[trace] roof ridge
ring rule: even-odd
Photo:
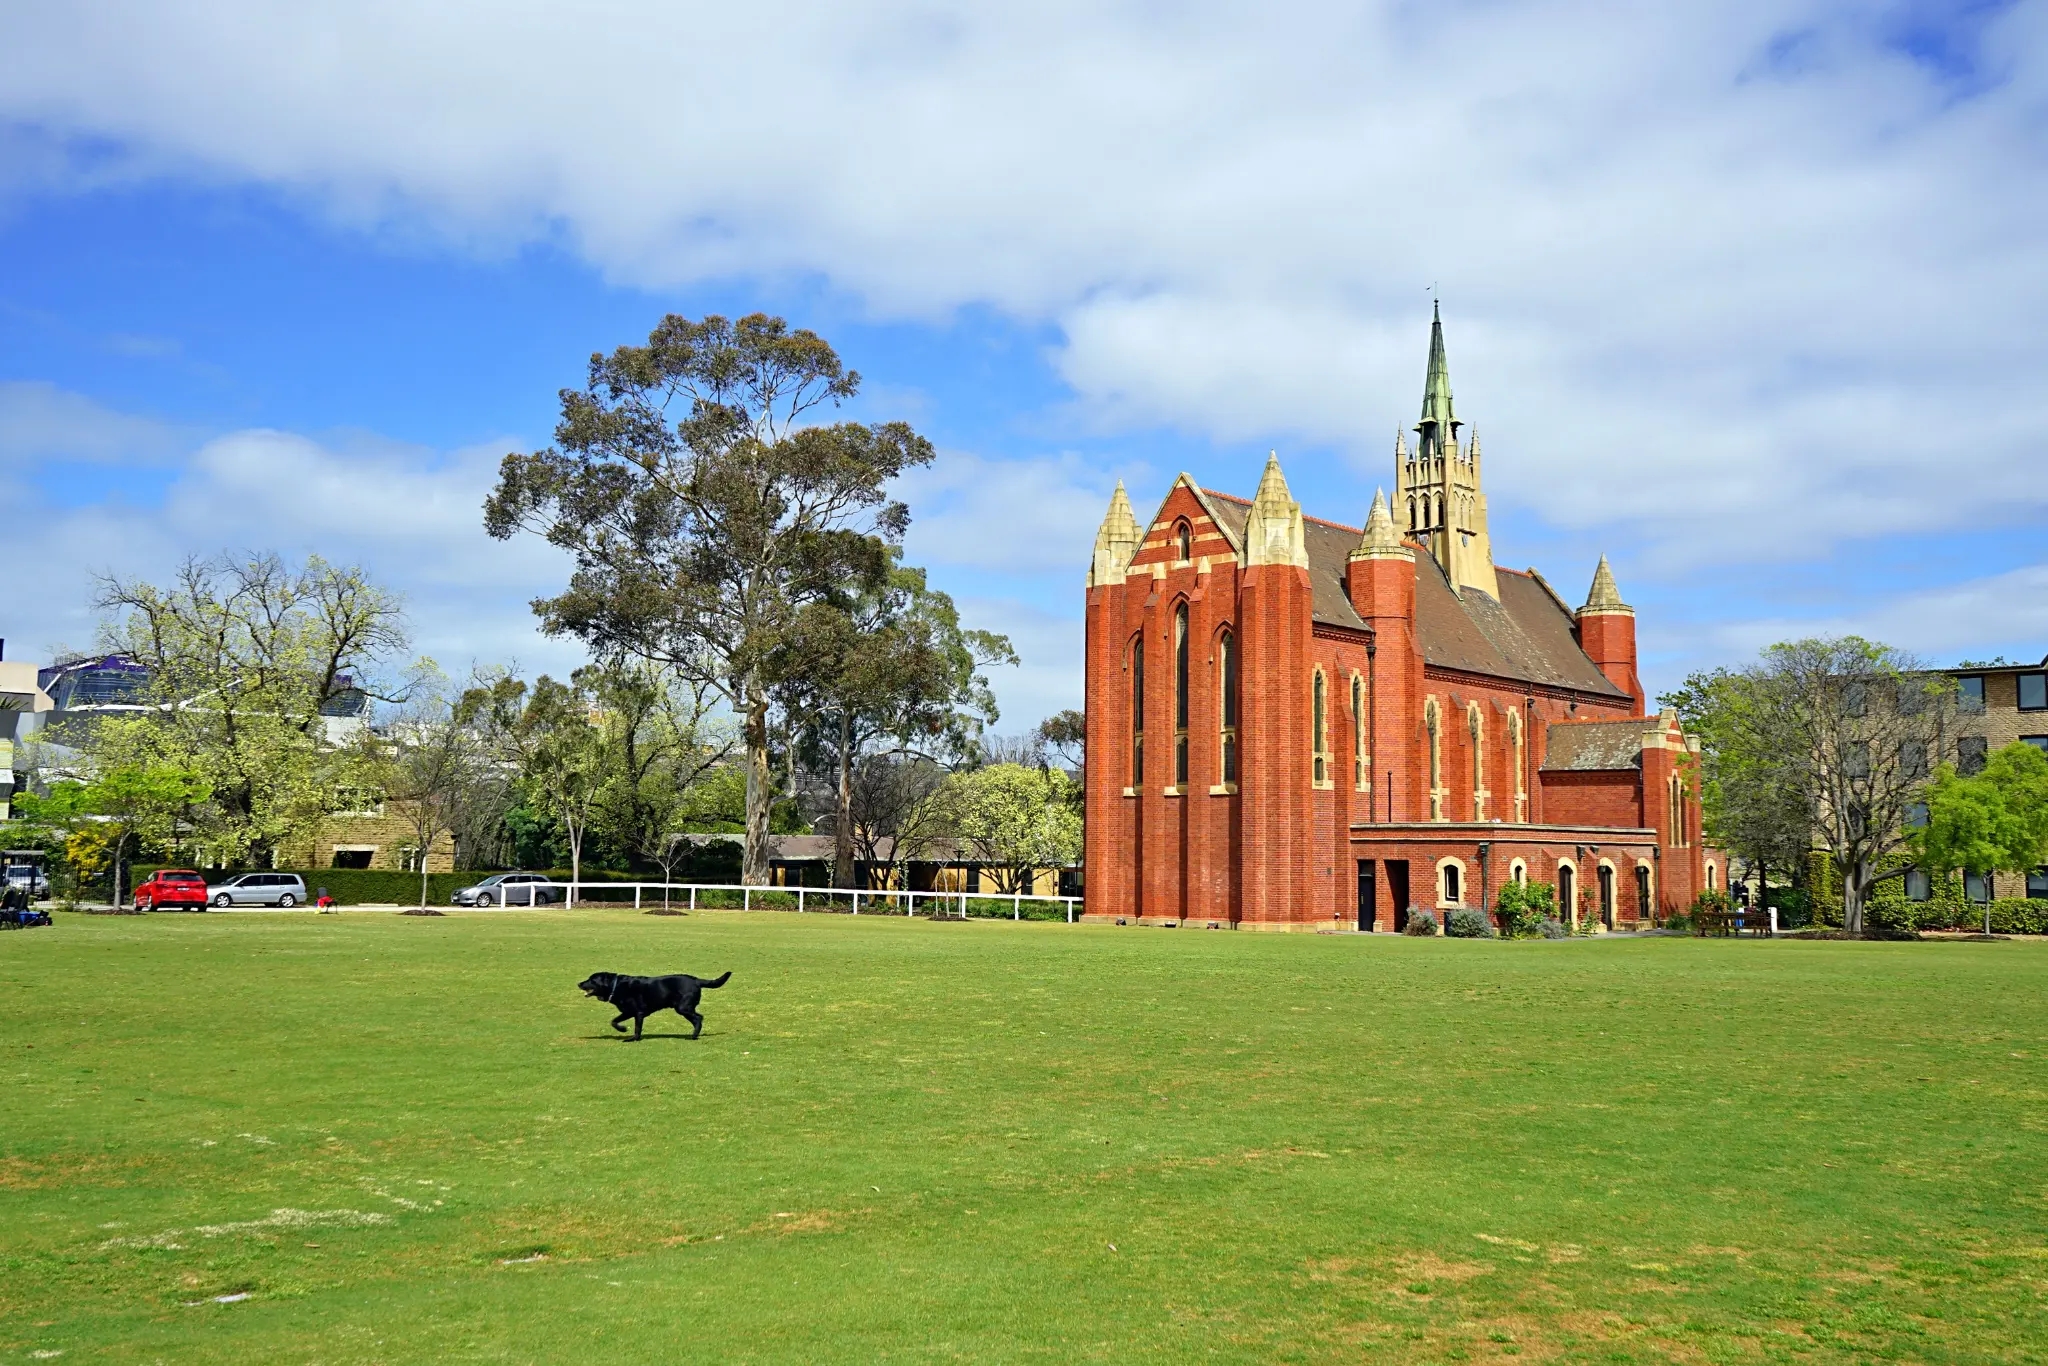
[[[1233,494],[1208,488],[1200,488],[1201,492],[1210,496],[1220,498],[1230,502],[1242,504],[1249,507],[1253,500]]]

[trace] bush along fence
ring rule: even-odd
[[[1904,877],[1889,877],[1872,888],[1865,915],[1873,928],[1903,931],[1983,929],[1986,905],[1965,899],[1962,875],[1953,873],[1944,878],[1930,880],[1930,899],[1924,903],[1907,900]],[[1839,928],[1843,919],[1842,881],[1829,854],[1817,852],[1809,857],[1809,883],[1814,923]],[[1998,934],[2048,934],[2048,899],[1996,898],[1989,903],[1991,931]],[[1909,867],[1910,860],[1894,857],[1879,867],[1882,873]]]

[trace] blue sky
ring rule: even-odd
[[[1496,555],[1578,594],[1604,551],[1636,607],[1652,689],[1792,632],[1859,629],[1937,658],[2048,653],[2043,208],[2048,21],[2042,4],[1674,4],[1623,15],[1602,4],[1050,5],[1004,13],[938,4],[650,5],[490,7],[163,2],[103,9],[1,4],[0,223],[0,485],[14,549],[0,623],[12,659],[92,643],[92,573],[161,573],[184,554],[259,547],[359,561],[409,596],[418,646],[455,673],[475,662],[566,668],[574,650],[534,636],[525,603],[564,574],[544,546],[488,542],[477,512],[500,454],[546,442],[557,387],[576,382],[588,352],[639,339],[662,313],[772,311],[824,333],[867,379],[857,416],[911,419],[943,453],[903,488],[915,516],[909,550],[980,624],[1011,632],[1026,664],[998,679],[1008,731],[1077,700],[1081,580],[1095,523],[1118,476],[1146,513],[1178,470],[1248,494],[1271,448],[1310,514],[1357,523],[1419,403],[1431,285],[1442,293],[1459,411],[1484,438]]]

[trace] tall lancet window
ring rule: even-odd
[[[1183,565],[1191,561],[1192,539],[1191,528],[1187,522],[1183,521],[1177,524],[1175,535],[1176,539],[1177,561]]]
[[[1218,644],[1218,667],[1220,686],[1220,737],[1222,782],[1227,785],[1237,783],[1237,728],[1238,724],[1237,667],[1233,633],[1226,629],[1220,636]]]
[[[1131,659],[1131,720],[1132,730],[1131,785],[1135,788],[1142,784],[1144,777],[1144,733],[1145,711],[1144,650],[1143,640],[1141,636],[1133,641]]]
[[[1189,709],[1189,667],[1188,606],[1183,603],[1176,608],[1174,623],[1174,650],[1175,707],[1174,720],[1174,783],[1177,788],[1185,788],[1189,774],[1188,733]]]
[[[1313,674],[1312,693],[1313,782],[1319,786],[1327,783],[1329,763],[1327,740],[1327,693],[1325,674],[1318,667]]]
[[[1365,750],[1366,725],[1365,716],[1365,696],[1363,680],[1354,673],[1351,680],[1351,699],[1354,765],[1354,789],[1364,791],[1367,785],[1367,766],[1368,760]]]

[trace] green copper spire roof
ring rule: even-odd
[[[1427,375],[1420,425],[1425,427],[1436,423],[1440,438],[1460,425],[1455,417],[1439,308],[1433,305],[1433,317]]]

